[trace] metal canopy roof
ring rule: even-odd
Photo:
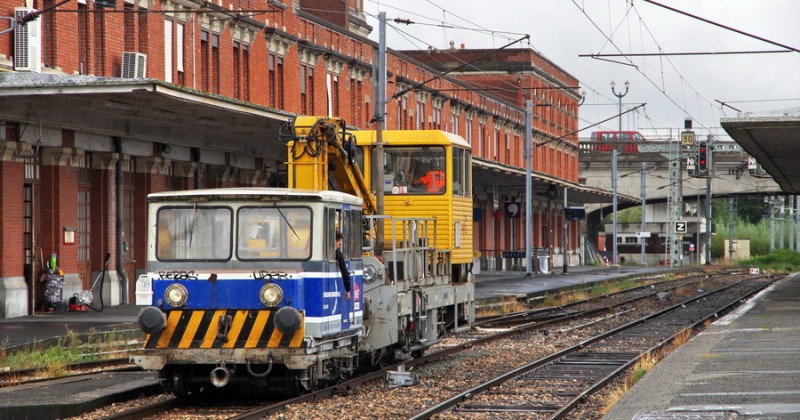
[[[195,90],[152,79],[127,79],[89,76],[68,76],[32,73],[0,73],[0,120],[13,121],[56,129],[88,130],[99,135],[147,141],[256,156],[281,162],[286,160],[286,145],[278,140],[279,129],[293,114]],[[612,201],[612,192],[566,181],[544,174],[533,172],[534,195],[543,195],[549,185],[555,185],[561,195],[566,188],[569,203],[608,203]],[[505,190],[510,182],[521,185],[524,193],[525,170],[475,157],[473,169],[475,190],[495,185]],[[637,198],[618,195],[619,202],[640,202]]]
[[[0,120],[8,120],[60,129],[89,130],[100,135],[159,142],[285,160],[285,146],[276,139],[281,124],[290,118],[291,114],[193,90],[151,79],[126,79],[83,76],[65,76],[24,73],[0,74]]]
[[[507,195],[512,191],[524,195],[526,170],[505,165],[475,157],[473,157],[473,189],[476,195],[482,189],[487,191],[496,187],[499,191]],[[554,185],[559,190],[559,202],[563,200],[563,191],[567,189],[567,199],[569,203],[576,204],[610,203],[614,200],[612,191],[570,182],[548,175],[533,171],[532,176],[532,188],[533,196],[544,196],[550,185]],[[618,203],[640,203],[641,199],[627,195],[617,194]]]
[[[749,154],[755,158],[768,174],[772,176],[784,192],[791,194],[800,194],[800,112],[785,113],[787,115],[775,116],[765,116],[721,119],[721,125],[736,142]]]

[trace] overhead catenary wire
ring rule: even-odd
[[[703,18],[665,5],[652,0],[643,0],[646,2],[669,10],[704,22],[754,39],[790,50],[794,52],[800,52],[800,50],[791,46],[773,41],[744,31]]]
[[[377,5],[406,13],[410,16],[415,16],[427,21],[432,22],[427,26],[441,26],[440,19],[422,15],[417,11],[411,11],[372,0],[368,0]],[[411,39],[416,39],[419,43],[427,45],[427,49],[433,49],[446,55],[448,50],[439,50],[414,35],[404,31],[394,25],[388,25],[394,30],[398,32],[412,44],[416,44]],[[494,35],[505,33],[504,31],[494,31],[453,14],[455,16],[473,25],[477,26],[477,28],[463,28],[466,30],[470,30],[474,32],[487,32]],[[607,99],[610,102],[614,102],[609,96],[601,92],[585,82],[581,83],[585,89],[592,92],[597,96]],[[532,87],[531,90],[535,90],[534,100],[538,103],[550,103],[544,95],[540,96],[537,91],[548,90],[547,88],[539,87]],[[482,91],[491,92],[489,90],[480,88],[487,85],[478,84],[473,81],[461,81],[476,91],[484,90]],[[418,25],[423,24],[419,22],[413,22],[409,19],[395,19],[394,21],[399,24],[405,24],[414,23]],[[509,90],[519,90],[520,87],[507,81],[503,81],[509,86]],[[494,85],[490,85],[492,90],[503,90]],[[461,29],[462,27],[455,25],[446,25],[449,27]],[[590,122],[583,117],[578,117],[581,122]],[[424,46],[417,45],[417,49],[424,49]],[[369,13],[365,12],[366,15],[373,16]],[[459,61],[458,57],[451,56]],[[462,90],[471,90],[469,87]],[[434,5],[442,10],[440,6]],[[421,88],[411,88],[418,90]],[[456,88],[454,91],[461,90]],[[534,51],[536,49],[531,46]],[[528,43],[530,46],[530,39]],[[435,89],[439,91],[442,89]]]
[[[662,76],[662,82],[661,86],[657,83],[643,70],[637,66],[632,61],[613,40],[610,36],[606,34],[588,14],[585,9],[574,0],[572,0],[573,4],[579,9],[590,22],[606,39],[608,44],[612,45],[626,59],[629,64],[633,66],[640,75],[658,90],[665,98],[699,124],[705,129],[709,128],[689,111],[684,97],[683,101],[684,105],[679,104],[674,98],[667,93],[666,88],[663,82],[663,73]],[[672,68],[679,76],[682,85],[688,86],[691,90],[698,94],[700,92],[692,86],[680,72],[674,64],[666,57],[668,62]],[[643,18],[632,3],[629,8],[635,10],[650,37],[658,44],[654,36],[647,26],[643,22]],[[705,102],[713,106],[711,101],[703,97]],[[659,58],[664,59],[661,55]],[[624,15],[627,16],[628,12]]]
[[[553,87],[545,86],[520,88],[518,85],[502,79],[502,83],[508,85],[510,88],[504,88],[493,85],[480,84],[473,81],[460,81],[468,86],[464,88],[443,89],[439,88],[435,89],[437,92],[454,91],[480,91],[484,92],[499,91],[510,91],[517,92],[521,90],[534,90],[533,97],[539,106],[543,105],[556,107],[557,105],[546,99],[545,95],[539,96],[537,91],[556,90],[577,90],[581,87],[559,86]],[[412,39],[424,44],[428,44],[422,40],[415,36],[392,25],[388,25],[412,44],[416,44]],[[473,64],[476,60],[466,62],[460,59],[456,55],[448,53],[448,50],[441,50],[434,48],[435,51],[448,55],[463,64],[461,68],[468,66],[482,72],[482,70]],[[403,95],[409,91],[413,91],[427,89],[418,85],[396,93],[393,98]],[[404,24],[414,24],[415,22],[405,19],[395,18],[393,21]],[[433,59],[441,64],[445,64],[434,57]]]

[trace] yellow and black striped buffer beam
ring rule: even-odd
[[[290,336],[285,336],[275,327],[274,316],[277,310],[175,310],[167,312],[167,325],[161,332],[147,335],[145,345],[149,349],[189,349],[248,348],[300,348],[303,344],[304,330],[302,321],[298,330]],[[229,316],[230,322],[220,322],[221,317]],[[228,330],[220,332],[220,327]]]

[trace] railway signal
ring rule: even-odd
[[[707,175],[709,170],[708,165],[708,141],[699,141],[698,144],[696,162],[696,173],[699,175]]]

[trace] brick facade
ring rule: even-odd
[[[242,3],[154,0],[118,1],[114,12],[105,13],[91,2],[69,2],[41,16],[43,73],[120,77],[123,52],[139,52],[147,55],[147,77],[201,91],[292,113],[327,114],[329,109],[356,128],[372,128],[375,105],[371,97],[372,42],[365,37],[370,30],[364,18],[362,0],[335,1],[265,0],[247,3],[247,8],[270,12],[236,15]],[[439,74],[435,64],[444,56],[463,62],[484,54],[485,50],[459,50],[439,52],[408,52],[389,54],[386,128],[391,129],[440,129],[458,133],[472,144],[474,158],[524,170],[524,100],[535,102],[533,171],[570,182],[578,181],[577,110],[576,79],[531,49],[512,49],[475,63],[479,68],[498,61],[500,67],[476,72],[464,71],[434,80],[422,88],[412,89],[416,84]],[[39,229],[35,237],[36,254],[57,252],[61,268],[81,279],[76,288],[89,288],[107,252],[113,256],[107,269],[113,272],[118,263],[117,214],[113,211],[117,199],[116,164],[119,158],[132,178],[122,193],[135,203],[144,203],[149,193],[172,189],[250,185],[281,186],[280,162],[267,162],[258,156],[238,156],[236,151],[221,152],[214,161],[200,161],[196,147],[184,147],[186,153],[176,157],[162,153],[155,141],[149,148],[117,154],[110,138],[99,140],[89,127],[50,127],[54,139],[42,147],[41,173],[37,186],[42,206],[35,216]],[[23,254],[17,245],[22,234],[23,161],[13,159],[11,151],[37,142],[29,131],[23,139],[18,121],[2,121],[0,143],[5,145],[0,172],[4,216],[0,222],[0,279],[23,275]],[[524,225],[520,222],[512,223],[493,210],[491,202],[475,199],[485,216],[476,223],[476,249],[494,251],[524,247]],[[137,272],[144,270],[146,208],[133,206],[123,229],[135,230],[134,248],[122,256],[129,281],[128,296],[132,296]],[[79,188],[90,188],[89,259],[82,267],[78,244],[64,244],[64,231],[79,226]],[[0,70],[13,70],[13,32],[0,41]],[[538,207],[533,218],[534,246],[545,247],[543,208]],[[79,186],[78,174],[83,154],[91,155],[91,186]],[[0,13],[9,17],[19,2],[0,0]],[[33,0],[33,7],[40,10],[55,4],[54,0]],[[89,136],[92,150],[75,145]],[[571,249],[577,246],[578,234],[570,235]],[[494,200],[511,199],[506,195],[497,195]],[[470,89],[479,84],[486,90]]]

